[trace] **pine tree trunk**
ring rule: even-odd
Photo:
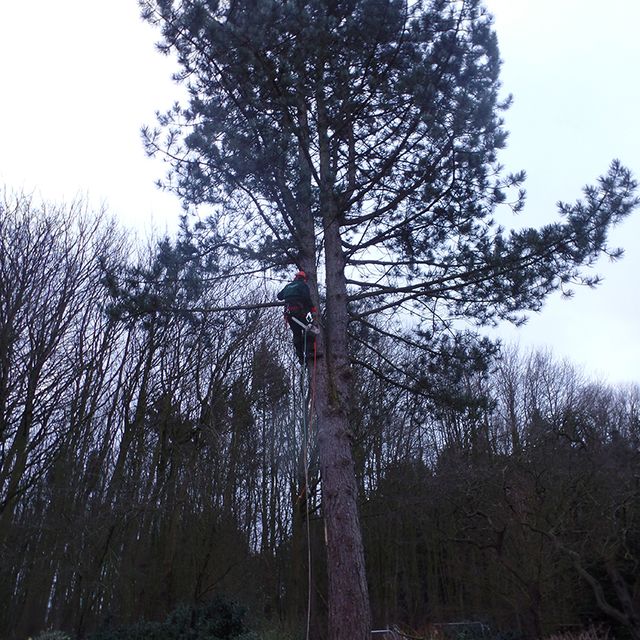
[[[366,640],[370,639],[371,619],[366,578],[363,543],[357,504],[357,487],[348,420],[348,411],[350,400],[351,370],[347,348],[347,297],[343,254],[340,242],[339,225],[330,208],[325,214],[326,290],[327,295],[324,331],[319,341],[323,356],[317,364],[316,405],[319,425],[318,444],[322,482],[322,494],[326,533],[328,577],[329,640]]]
[[[340,226],[332,188],[333,178],[330,166],[329,129],[321,80],[317,92],[317,131],[320,161],[320,211],[324,226],[326,305],[321,335],[317,338],[317,347],[321,357],[316,364],[315,381],[315,404],[318,421],[318,448],[322,485],[322,502],[325,525],[328,583],[328,640],[370,640],[371,618],[365,568],[363,543],[358,513],[356,476],[351,447],[348,413],[350,402],[351,369],[347,347],[347,297],[344,256],[341,245]],[[311,174],[308,112],[305,103],[300,101],[298,112],[300,155],[300,179],[297,190],[298,215],[296,219],[300,253],[298,266],[307,273],[315,305],[320,309],[317,284],[314,215],[311,196]]]
[[[345,418],[336,414],[330,406],[319,408],[319,449],[321,464],[323,504],[326,532],[328,578],[329,628],[329,640],[365,640],[369,638],[371,625],[362,538],[357,507],[357,492],[347,426]],[[324,395],[324,388],[317,391]]]

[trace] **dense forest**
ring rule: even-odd
[[[116,224],[76,203],[66,206],[41,205],[22,195],[6,195],[0,209],[0,575],[0,637],[18,639],[56,628],[82,638],[97,630],[145,619],[159,620],[181,603],[204,603],[220,593],[245,605],[254,629],[271,630],[276,638],[300,638],[309,611],[312,638],[323,638],[327,612],[323,507],[314,421],[308,410],[310,399],[280,309],[259,305],[273,302],[278,285],[266,277],[232,282],[195,268],[188,233],[135,248]],[[425,372],[411,344],[380,338],[374,352],[352,339],[353,393],[350,422],[374,629],[398,625],[417,634],[430,624],[474,620],[527,639],[598,623],[612,628],[617,637],[638,637],[640,608],[640,387],[614,387],[592,380],[547,353],[526,353],[504,348],[482,365],[461,369],[445,361]],[[389,360],[404,362],[405,378],[380,376]],[[238,299],[238,288],[248,310],[212,311]]]

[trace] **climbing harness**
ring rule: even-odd
[[[308,324],[304,323],[295,316],[290,314],[288,317],[303,329],[305,333],[304,339],[305,341],[305,350],[306,348],[306,344],[307,334],[310,333],[317,335],[320,329],[313,324],[313,319],[309,320]]]

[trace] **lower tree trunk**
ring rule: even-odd
[[[327,198],[328,208],[324,220],[325,229],[326,285],[326,309],[324,327],[316,343],[322,358],[317,362],[315,403],[318,420],[318,448],[322,485],[322,501],[326,532],[328,583],[328,614],[329,640],[370,640],[371,617],[366,578],[363,543],[358,511],[357,486],[348,419],[351,397],[352,372],[349,359],[347,334],[348,314],[344,256],[342,250],[339,226],[331,198]]]
[[[369,640],[371,625],[362,536],[357,507],[357,488],[346,417],[333,412],[326,402],[321,401],[327,398],[328,390],[319,380],[318,397],[318,417],[319,421],[318,442],[322,483],[323,515],[325,520],[328,576],[329,640]]]

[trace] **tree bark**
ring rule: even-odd
[[[357,487],[348,420],[348,413],[352,375],[347,347],[347,297],[343,255],[338,224],[331,206],[325,214],[326,286],[326,318],[324,332],[319,341],[324,350],[323,356],[317,364],[316,399],[318,422],[318,448],[322,481],[322,494],[326,533],[328,576],[329,640],[364,640],[370,637],[371,618],[365,568],[364,551],[357,502]]]
[[[322,500],[325,523],[328,581],[328,636],[330,640],[366,640],[370,639],[371,617],[366,576],[363,541],[358,512],[358,494],[348,418],[352,377],[347,338],[348,317],[345,261],[340,232],[341,217],[333,191],[329,130],[321,67],[316,97],[320,179],[320,209],[325,247],[325,268],[326,306],[322,331],[316,342],[322,356],[316,366],[316,410],[318,421],[318,451],[322,484]],[[317,278],[313,278],[313,295],[318,306]]]

